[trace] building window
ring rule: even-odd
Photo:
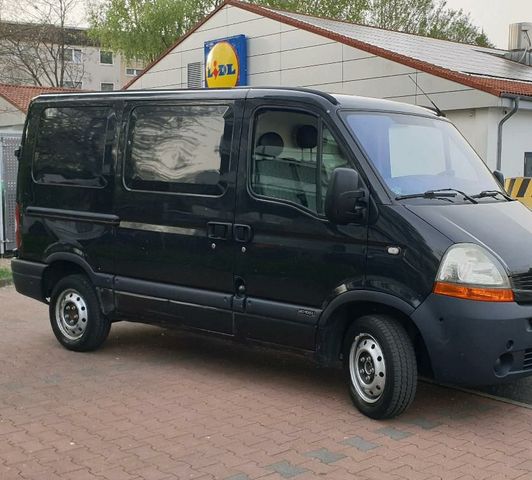
[[[348,166],[348,161],[329,129],[322,124],[320,129],[320,120],[314,115],[297,111],[275,110],[263,110],[257,114],[255,122],[251,169],[251,188],[258,195],[288,202],[320,214],[324,212],[324,201],[330,177],[335,168]]]
[[[129,76],[137,76],[141,74],[142,73],[142,69],[136,68],[126,68],[126,75]]]
[[[525,152],[524,157],[524,176],[527,177],[532,177],[532,152]]]
[[[202,88],[203,83],[202,78],[202,67],[201,62],[196,62],[187,64],[187,88],[192,89]]]
[[[37,183],[59,184],[92,187],[100,187],[105,185],[103,178],[103,169],[105,146],[109,109],[105,107],[59,107],[45,109],[41,115],[38,130],[33,165],[33,178]]]
[[[113,53],[110,51],[106,51],[100,50],[100,64],[104,64],[111,65],[113,64]]]
[[[191,194],[220,195],[225,191],[224,175],[228,172],[231,152],[233,125],[233,113],[230,107],[221,105],[181,106],[160,106],[139,106],[133,110],[129,123],[128,146],[125,163],[124,178],[126,186],[136,190]]]
[[[80,49],[66,48],[64,50],[64,57],[66,62],[76,63],[77,64],[81,64],[82,62],[82,50]]]
[[[113,91],[114,89],[114,83],[105,83],[105,82],[100,84],[100,90],[103,91]]]
[[[65,88],[76,89],[82,89],[82,82],[78,81],[63,81],[63,85],[61,85]]]

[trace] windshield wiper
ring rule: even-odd
[[[486,190],[484,191],[483,191],[478,194],[472,196],[472,198],[483,198],[490,197],[494,198],[499,195],[500,195],[504,198],[509,201],[513,201],[514,199],[506,194],[500,191],[496,190]]]
[[[443,199],[454,198],[458,194],[462,195],[464,198],[472,203],[477,204],[478,202],[472,197],[468,195],[464,192],[456,189],[450,188],[446,188],[442,189],[429,190],[423,193],[404,195],[398,196],[394,199],[399,200],[414,198],[432,198]]]
[[[443,193],[438,193],[432,190],[427,191],[423,193],[410,194],[397,196],[396,195],[395,200],[400,200],[416,198],[425,198],[436,199],[447,200],[452,202],[449,198],[456,197],[457,193],[449,193],[441,192]]]

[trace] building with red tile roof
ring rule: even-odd
[[[55,93],[79,91],[79,90],[70,89],[55,87],[31,86],[22,85],[0,84],[0,130],[22,130],[26,114],[30,103],[33,98],[44,93]]]
[[[49,93],[75,92],[80,90],[55,87],[18,85],[0,84],[0,96],[22,112],[27,114],[28,107],[32,99],[40,94]]]

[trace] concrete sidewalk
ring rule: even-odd
[[[0,476],[1,480],[142,479],[306,479],[499,479],[532,478],[532,410],[422,383],[415,403],[408,413],[393,421],[377,422],[360,415],[351,405],[340,372],[319,369],[304,359],[227,344],[217,340],[135,324],[115,324],[104,348],[96,353],[80,354],[67,351],[56,342],[48,323],[46,306],[16,294],[13,287],[0,288]]]

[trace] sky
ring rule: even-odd
[[[508,34],[510,23],[527,22],[532,23],[532,0],[447,0],[448,7],[455,9],[463,9],[465,13],[470,13],[473,23],[482,28],[496,47],[506,49],[508,46]]]

